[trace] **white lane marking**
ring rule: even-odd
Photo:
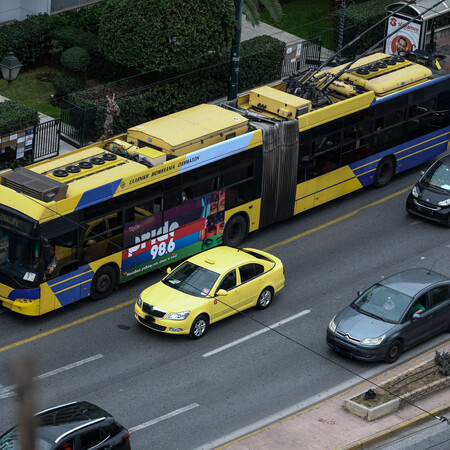
[[[354,377],[350,379],[305,400],[283,410],[277,412],[260,420],[210,442],[203,444],[193,450],[212,450],[246,436],[273,423],[281,420],[313,405],[325,400],[361,383],[361,377]],[[369,379],[385,370],[384,366],[361,374],[362,377]]]
[[[65,371],[67,371],[85,364],[94,361],[103,357],[105,355],[99,354],[93,356],[73,363],[37,376],[33,379],[36,381],[47,378]],[[13,385],[5,387],[0,386],[0,399],[8,398],[17,394],[14,391],[17,385]]]
[[[160,416],[160,417],[144,423],[128,429],[130,433],[140,430],[152,425],[180,414],[188,411],[199,406],[197,403],[194,403],[189,405],[162,416]]]
[[[282,325],[298,318],[311,312],[310,310],[305,310],[301,312],[280,321],[258,331],[225,345],[202,355],[204,357],[208,357],[220,352],[237,345],[245,341],[253,338],[272,329],[276,328]]]

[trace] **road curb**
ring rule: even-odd
[[[338,450],[351,450],[364,448],[371,444],[381,441],[381,440],[396,434],[407,429],[442,415],[449,411],[450,411],[450,402],[449,402],[429,412],[423,413],[415,417],[389,428],[362,439],[338,448]]]

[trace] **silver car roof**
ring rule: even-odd
[[[442,281],[450,281],[447,277],[437,272],[423,268],[416,268],[414,269],[409,269],[391,276],[379,282],[379,284],[389,287],[392,289],[412,297],[414,296],[424,289]]]

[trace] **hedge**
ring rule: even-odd
[[[36,126],[39,122],[39,116],[38,111],[30,107],[10,100],[0,103],[0,135],[11,133],[11,132],[23,129],[30,126]]]
[[[105,118],[105,104],[106,96],[115,92],[117,102],[121,110],[120,116],[115,118],[114,125],[114,132],[118,134],[125,131],[129,127],[200,104],[227,97],[230,64],[229,55],[217,54],[215,58],[211,56],[203,62],[204,67],[146,86],[138,86],[131,80],[126,80],[122,83],[114,83],[73,93],[66,97],[70,103],[86,109],[96,107],[96,129],[94,133],[97,139],[103,132],[103,125]],[[280,79],[283,64],[285,47],[284,42],[269,36],[261,36],[241,43],[241,58],[238,87],[240,92],[247,90],[256,86],[269,83]]]
[[[11,50],[24,66],[29,66],[39,62],[47,56],[51,47],[50,39],[48,37],[50,32],[60,25],[62,20],[57,16],[49,16],[46,14],[31,15],[25,20],[0,27],[0,57],[6,56]]]

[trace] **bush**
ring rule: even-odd
[[[72,26],[64,26],[53,30],[50,34],[52,45],[55,50],[59,48],[67,50],[72,47],[80,47],[86,50],[89,54],[91,56],[99,55],[98,37],[94,34]]]
[[[28,106],[12,101],[6,101],[1,103],[0,104],[0,135],[23,129],[30,126],[36,126],[39,122],[39,116],[38,111]]]
[[[81,7],[77,10],[72,10],[64,12],[59,14],[64,25],[82,29],[83,31],[87,31],[97,35],[98,33],[99,24],[101,15],[106,2],[107,1],[103,0],[101,2],[88,6]]]
[[[89,64],[90,58],[88,52],[84,49],[80,47],[72,47],[64,52],[61,56],[61,63],[64,68],[68,69],[68,71],[73,72],[77,74],[83,74],[87,69]]]
[[[57,16],[50,16],[46,14],[31,15],[25,20],[0,27],[0,57],[6,56],[11,50],[24,66],[29,66],[39,62],[47,56],[50,50],[50,41],[48,38],[50,31],[55,29],[61,22]]]
[[[63,96],[75,91],[81,90],[85,85],[84,78],[79,75],[67,72],[61,72],[56,75],[53,83],[58,96]]]
[[[345,26],[347,28],[354,26],[356,30],[357,35],[372,26],[386,16],[385,7],[393,2],[390,0],[372,0],[360,3],[355,3],[346,9]],[[348,54],[361,54],[374,45],[384,37],[385,29],[385,23],[383,22],[362,38],[355,42],[347,51]],[[335,28],[339,28],[340,11],[337,11],[334,17]],[[346,37],[345,42],[348,42],[350,39]]]
[[[434,360],[435,362],[438,366],[438,370],[442,375],[446,376],[450,375],[450,354],[447,352],[439,353],[439,351],[436,351]]]
[[[108,0],[102,12],[99,30],[101,50],[108,60],[125,64],[129,67],[144,72],[154,70],[162,71],[168,67],[183,66],[189,62],[191,68],[198,67],[200,58],[209,53],[214,53],[229,47],[234,33],[235,13],[233,1],[213,0],[191,0],[187,2],[183,0],[133,0]]]

